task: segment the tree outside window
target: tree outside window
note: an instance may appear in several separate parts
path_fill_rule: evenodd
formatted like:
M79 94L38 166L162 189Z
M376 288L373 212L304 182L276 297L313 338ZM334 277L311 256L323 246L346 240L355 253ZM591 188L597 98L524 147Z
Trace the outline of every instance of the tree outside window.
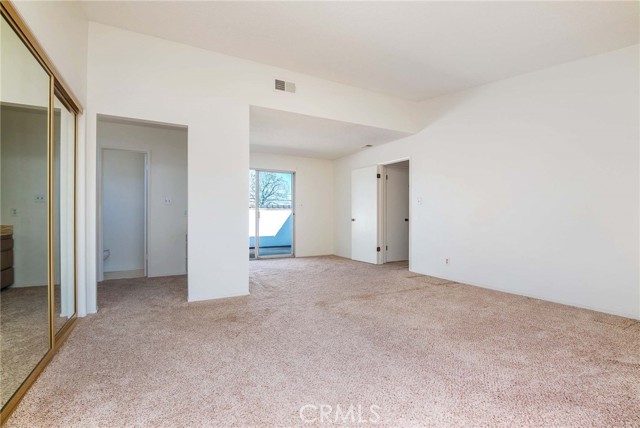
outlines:
M259 208L291 208L291 192L289 182L279 174L271 172L260 172L258 175L260 181L259 186ZM256 170L250 170L250 181L249 206L252 208L256 207Z

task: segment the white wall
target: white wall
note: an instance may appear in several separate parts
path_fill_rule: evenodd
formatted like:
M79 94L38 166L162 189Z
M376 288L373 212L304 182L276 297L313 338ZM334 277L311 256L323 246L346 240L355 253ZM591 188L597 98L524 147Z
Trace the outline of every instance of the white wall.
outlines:
M1 161L1 222L5 225L12 225L14 229L14 286L39 286L46 285L48 281L48 204L46 200L40 201L36 200L36 195L47 195L47 168L48 164L47 115L45 110L30 109L2 106L1 117L2 140L0 157ZM15 208L16 214L11 213Z
M11 3L23 18L38 41L75 96L82 104L86 100L88 32L88 23L81 4L77 2L30 1L18 0Z
M102 69L90 68L90 73L118 76L120 85L127 86L136 83L140 92L158 89L178 91L185 96L198 98L206 95L238 100L251 105L406 132L417 132L420 128L422 119L416 117L416 103L262 64L108 26L90 22L90 57L97 60L99 56ZM296 94L278 92L273 89L275 78L296 82ZM109 86L99 87L92 85L90 76L90 91L104 99L112 99L120 94Z
M48 108L49 96L49 76L11 27L3 18L0 22L0 49L2 53L0 60L0 102L21 105Z
M93 73L97 86L103 77L109 85L123 91L120 96L128 102L106 103L97 98L95 103L89 102L88 120L90 157L96 158L96 116L98 111L110 115L188 125L188 204L190 237L189 242L189 300L199 300L248 294L248 262L246 256L246 224L246 197L248 161L248 131L249 111L248 106L213 99L181 98L166 88L162 91L154 90L137 94L134 87L113 85L109 77ZM87 287L89 303L96 302L95 288L96 250L95 237L88 249L92 251L92 256L88 261L87 271L94 274L91 287ZM91 199L87 206L95 233L96 221L96 194L88 192ZM88 188L97 188L95 167L92 172L87 174ZM96 306L89 306L89 311L96 311ZM219 209L222 204L228 209ZM224 242L223 247L215 242Z
M14 286L46 285L48 281L48 203L47 199L48 187L48 118L46 109L9 105L2 105L0 114L2 135L0 147L1 171L1 182L0 221L3 225L12 225L14 232L14 263L15 277ZM54 139L56 149L54 153L54 191L53 195L55 211L54 224L54 242L59 243L54 252L54 279L56 284L74 284L69 277L73 264L73 233L69 234L68 209L72 207L73 169L66 167L74 152L67 145L67 128L61 125L61 117L59 109L55 114L56 131ZM67 258L61 258L61 254L65 254ZM37 196L45 198L40 200Z
M350 167L412 156L413 201L422 196L424 205L413 204L413 270L636 317L640 312L638 281L638 69L637 46L433 100L423 106L430 123L420 135L368 151L335 163L335 252L349 256L348 218ZM96 113L189 125L189 225L200 237L190 241L190 300L246 293L247 288L246 231L246 204L249 104L410 132L420 127L414 104L282 70L92 23L89 38L87 145L82 140L84 120L80 119L78 207L87 207L79 216L79 314L95 311L96 217ZM19 2L17 6L83 103L82 74L71 76L84 64L82 34L86 25L74 2ZM275 77L296 81L300 90L296 95L275 93L269 89ZM219 233L229 242L224 251L218 251L208 240ZM216 210L216 199L227 198L227 210ZM227 228L221 231L210 218L220 218ZM453 259L446 271L441 260L445 254ZM211 160L224 160L216 171L211 171ZM232 185L216 185L219 178Z
M145 268L145 158L145 153L126 150L117 150L109 149L100 152L102 159L102 247L106 254L103 265L104 272L116 272L141 270Z
M94 232L87 235L87 270L90 277L87 289L88 312L96 311L96 211L96 114L182 125L188 127L188 222L190 234L189 241L189 301L248 294L248 260L246 256L246 227L248 220L246 209L249 161L249 106L244 103L216 98L205 92L195 93L184 88L186 79L183 68L171 66L180 60L162 47L170 42L140 36L149 46L142 46L136 42L138 36L127 32L109 31L107 27L97 26L108 31L90 31L89 80L87 122L88 133L86 182L87 186L87 201L88 229Z
M639 228L639 61L637 45L432 100L423 106L430 122L420 134L338 160L335 165L335 209L334 229L335 253L350 258L350 182L352 169L407 157L411 158L412 234L411 271L640 319ZM443 263L446 257L452 258L449 267Z
M188 130L182 128L159 126L151 124L115 122L111 120L99 120L97 128L97 136L99 147L141 151L149 154L148 211L148 276L153 277L158 276L186 274L186 246L185 237L187 233L187 146ZM165 197L171 198L171 205L165 204Z
M0 220L2 225L13 225L15 243L13 252L14 286L42 286L48 283L48 247L47 234L48 204L46 200L36 200L37 195L46 196L48 192L47 183L48 120L47 115L49 100L49 76L8 24L3 19L0 24L0 48L1 52L0 77L1 124L0 129L1 165Z
M333 211L333 162L328 160L279 155L251 152L250 157L250 168L295 171L295 253L297 257L304 257L333 254L333 231L332 227Z
M246 241L248 218L247 204L249 157L249 104L403 131L416 131L417 125L414 103L247 61L95 23L89 23L88 140L86 159L88 254L88 303L95 302L95 276L91 278L98 255L90 231L96 228L95 196L90 189L95 189L96 129L96 114L163 122L188 126L189 194L189 300L198 300L248 294L248 260L246 252ZM273 81L276 77L297 82L298 92L294 94L273 92ZM302 254L325 250L320 244L309 249L301 248ZM91 313L96 306L88 306ZM226 242L223 247L215 242Z

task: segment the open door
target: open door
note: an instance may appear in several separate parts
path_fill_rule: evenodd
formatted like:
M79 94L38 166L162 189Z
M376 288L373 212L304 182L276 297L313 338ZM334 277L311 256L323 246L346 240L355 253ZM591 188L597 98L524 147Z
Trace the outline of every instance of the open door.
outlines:
M352 170L352 250L351 252L353 260L376 264L379 263L378 230L378 201L379 183L380 179L378 165Z
M385 262L407 261L409 257L409 162L405 161L394 165L385 166L385 205L384 210L385 222Z

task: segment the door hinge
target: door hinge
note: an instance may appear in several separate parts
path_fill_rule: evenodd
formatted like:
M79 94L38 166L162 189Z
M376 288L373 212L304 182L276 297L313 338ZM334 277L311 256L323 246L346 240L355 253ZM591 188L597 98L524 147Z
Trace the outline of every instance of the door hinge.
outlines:
M386 175L386 179L387 181L389 177L387 176L389 175Z
M381 250L381 248L379 247L377 247L377 252L380 252Z
M378 179L381 178L381 174L378 173L377 176Z
M385 248L388 252L388 245L386 245Z

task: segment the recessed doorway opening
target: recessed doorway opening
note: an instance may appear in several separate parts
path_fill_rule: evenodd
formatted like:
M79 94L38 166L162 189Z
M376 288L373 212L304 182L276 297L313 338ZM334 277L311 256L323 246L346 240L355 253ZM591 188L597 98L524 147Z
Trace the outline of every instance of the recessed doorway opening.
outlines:
M383 199L382 217L383 237L383 263L405 261L409 261L409 208L410 200L409 177L409 161L397 162L399 163L389 164L384 166L384 181L382 186Z
M148 208L147 204L148 184L148 152L118 149L102 149L102 200L103 264L104 280L143 277L147 277L147 240Z
M98 237L98 281L109 280L186 275L187 271L187 227L188 181L187 156L188 130L184 126L99 115L97 123L98 165Z

